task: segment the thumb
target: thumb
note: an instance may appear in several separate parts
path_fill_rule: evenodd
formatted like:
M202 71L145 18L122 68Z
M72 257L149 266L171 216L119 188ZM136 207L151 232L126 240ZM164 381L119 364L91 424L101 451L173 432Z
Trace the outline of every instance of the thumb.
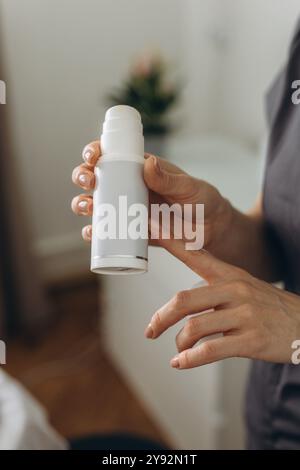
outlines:
M182 170L176 166L156 156L151 155L146 158L144 166L144 178L147 185L151 190L163 196L170 201L176 201L180 202L181 199L189 198L191 194L195 191L195 183L193 179Z

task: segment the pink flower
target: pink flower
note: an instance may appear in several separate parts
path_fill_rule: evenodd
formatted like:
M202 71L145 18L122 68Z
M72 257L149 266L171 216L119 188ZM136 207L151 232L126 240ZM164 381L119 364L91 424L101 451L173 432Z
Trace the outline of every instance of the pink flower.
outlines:
M158 55L155 56L151 54L144 54L135 64L133 68L133 75L141 77L146 77L151 74L152 70L160 66L161 64L161 60Z

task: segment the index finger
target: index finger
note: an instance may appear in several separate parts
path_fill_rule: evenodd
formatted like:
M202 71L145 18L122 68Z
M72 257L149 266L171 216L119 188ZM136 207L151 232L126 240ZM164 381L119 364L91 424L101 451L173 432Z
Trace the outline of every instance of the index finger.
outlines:
M82 153L82 157L85 163L92 169L96 164L98 160L101 155L101 150L100 141L98 140L90 143L85 146Z
M223 288L219 284L215 284L178 292L172 299L159 309L155 313L150 321L151 329L152 329L151 336L152 339L159 337L163 332L187 316L192 314L199 313L215 308L221 304L223 305L227 304L230 299L230 294Z
M173 255L185 264L197 274L206 280L209 284L220 280L233 278L236 274L237 268L222 261L216 258L204 249L198 250L187 250L183 240L175 239L169 239L159 238L158 243Z

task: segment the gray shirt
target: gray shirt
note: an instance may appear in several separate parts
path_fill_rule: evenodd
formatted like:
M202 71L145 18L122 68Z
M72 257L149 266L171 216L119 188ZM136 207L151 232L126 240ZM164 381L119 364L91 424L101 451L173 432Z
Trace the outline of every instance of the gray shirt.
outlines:
M277 250L283 265L283 279L286 289L300 295L300 105L294 105L291 98L293 93L292 84L295 80L300 80L300 20L297 26L291 45L287 64L276 79L267 96L266 104L270 129L263 201L264 216L268 226L270 236L276 244ZM246 417L248 432L248 440L247 445L249 449L300 449L300 366L289 364L275 364L262 361L254 361L250 374L246 399Z

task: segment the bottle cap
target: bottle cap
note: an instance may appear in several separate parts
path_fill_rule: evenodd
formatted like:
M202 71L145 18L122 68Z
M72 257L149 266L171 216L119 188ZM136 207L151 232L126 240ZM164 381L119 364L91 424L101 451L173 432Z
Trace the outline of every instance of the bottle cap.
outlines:
M125 160L139 158L143 158L144 154L144 147L143 128L140 113L135 109L126 105L117 105L107 110L104 123L103 124L103 131L101 137L101 144L102 156L105 158L116 158Z

